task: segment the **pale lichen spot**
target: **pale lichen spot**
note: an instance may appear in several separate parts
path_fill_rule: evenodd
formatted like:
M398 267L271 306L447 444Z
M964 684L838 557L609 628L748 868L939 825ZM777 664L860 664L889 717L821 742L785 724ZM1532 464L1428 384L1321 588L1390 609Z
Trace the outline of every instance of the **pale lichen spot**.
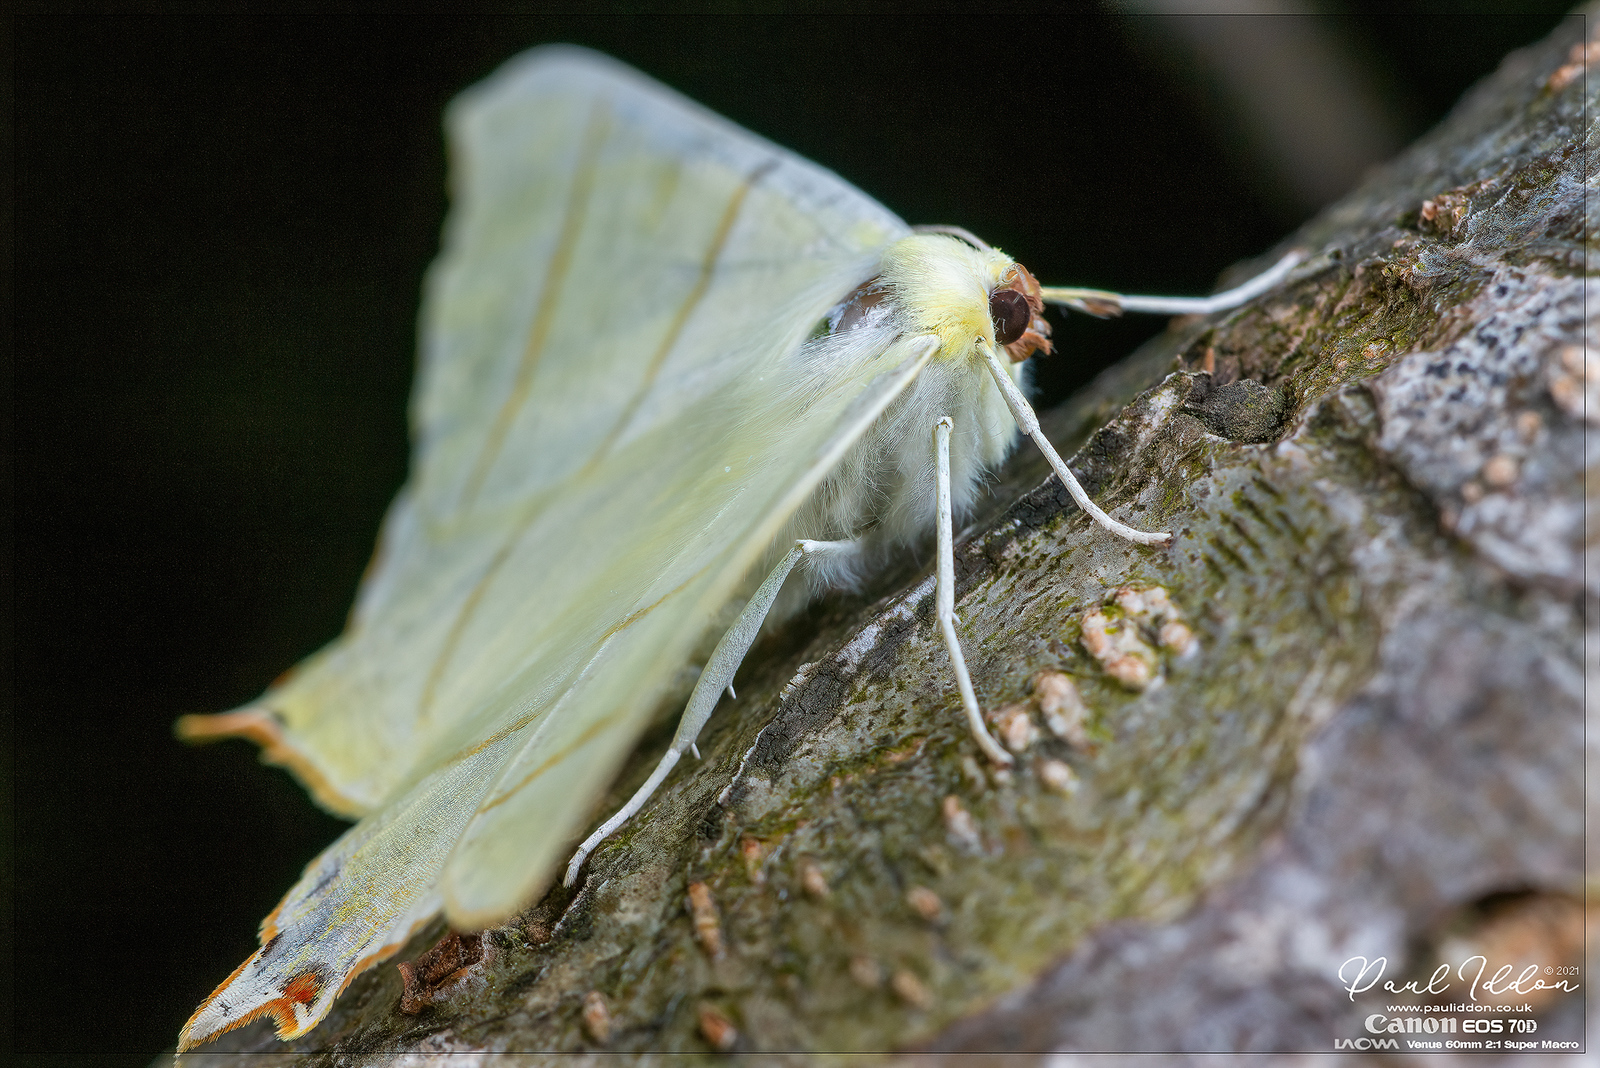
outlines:
M708 1043L718 1052L730 1052L738 1042L738 1032L731 1019L718 1008L708 1003L702 1003L697 1011L699 1030Z
M1150 687L1160 676L1162 663L1156 645L1177 656L1188 656L1198 650L1198 642L1165 589L1159 586L1118 588L1109 598L1110 604L1097 606L1087 611L1082 618L1081 640L1084 647L1108 675L1129 690L1141 691Z
M1033 679L1034 698L1047 726L1054 736L1079 750L1093 749L1087 730L1089 711L1071 677L1064 672L1047 670L1039 673Z
M1131 654L1117 656L1105 663L1105 671L1125 687L1134 690L1142 690L1148 688L1155 675L1148 659Z
M974 757L969 754L964 754L961 760L961 767L963 775L970 787L976 790L982 790L986 788L988 783L983 771Z
M974 820L956 795L947 795L942 801L942 811L948 837L958 848L970 853L982 853L983 843Z
M765 856L765 848L759 840L747 836L740 840L740 853L743 860L747 876L753 886L765 886L766 878L763 863Z
M1504 453L1500 453L1490 458L1485 464L1482 470L1483 482L1496 489L1505 489L1514 485L1520 475L1520 465L1514 456Z
M583 1029L592 1041L603 1046L608 1043L612 1030L612 1019L605 998L597 991L592 990L584 995L581 1013Z
M803 858L799 864L799 879L803 891L814 900L826 900L830 894L830 888L820 865L812 858Z
M1157 660L1155 652L1140 636L1137 626L1131 618L1110 616L1101 606L1085 612L1082 621L1082 641L1085 648L1100 664L1104 671L1128 689L1141 690L1146 689L1154 677Z
M1158 640L1161 647L1179 656L1185 656L1197 649L1198 643L1192 632L1186 624L1179 620L1170 620L1162 625L1158 633Z
M924 920L931 923L939 922L945 914L944 903L936 892L926 886L914 885L908 889L905 898L908 906Z
M914 973L904 968L896 971L890 981L891 990L903 1001L914 1008L926 1010L934 1005L934 997L927 987Z
M1591 425L1600 425L1600 352L1580 344L1569 344L1561 347L1556 358L1550 361L1547 372L1547 387L1550 397L1561 411L1572 418L1579 419Z
M1045 759L1038 764L1036 774L1043 785L1052 792L1066 796L1076 793L1079 783L1076 774L1068 764L1063 761L1055 759Z
M1591 40L1574 44L1568 54L1568 61L1550 74L1545 83L1546 91L1553 94L1564 90L1567 86L1580 79L1590 65L1600 61L1600 41Z
M857 955L851 958L848 968L850 976L855 983L865 989L875 990L883 986L884 978L882 966L871 956Z
M1028 706L1024 703L1013 703L992 711L986 717L995 728L1002 743L1012 752L1020 753L1029 748L1038 737L1038 732L1029 715Z
M688 885L688 905L696 937L709 956L714 959L722 957L724 948L719 918L712 892L705 882L693 882Z

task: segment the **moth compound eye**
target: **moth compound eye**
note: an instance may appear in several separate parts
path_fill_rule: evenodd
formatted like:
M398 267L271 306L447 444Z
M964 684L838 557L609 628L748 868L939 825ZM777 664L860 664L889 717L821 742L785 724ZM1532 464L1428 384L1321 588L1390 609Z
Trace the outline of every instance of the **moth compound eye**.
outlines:
M1027 330L1031 321L1032 313L1026 297L1016 290L1007 288L994 291L990 296L989 306L997 343L1001 345L1007 345L1018 340Z

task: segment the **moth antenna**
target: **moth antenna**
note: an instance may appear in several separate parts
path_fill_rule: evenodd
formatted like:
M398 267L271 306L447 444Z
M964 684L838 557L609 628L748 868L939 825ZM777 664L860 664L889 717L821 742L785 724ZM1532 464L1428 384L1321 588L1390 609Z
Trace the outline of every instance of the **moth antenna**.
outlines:
M1040 296L1045 302L1059 304L1098 317L1116 316L1128 311L1170 315L1193 314L1203 315L1234 308L1279 285L1293 268L1305 260L1305 251L1296 249L1283 256L1273 267L1232 289L1205 297L1173 297L1126 295L1104 290L1070 287L1041 287Z

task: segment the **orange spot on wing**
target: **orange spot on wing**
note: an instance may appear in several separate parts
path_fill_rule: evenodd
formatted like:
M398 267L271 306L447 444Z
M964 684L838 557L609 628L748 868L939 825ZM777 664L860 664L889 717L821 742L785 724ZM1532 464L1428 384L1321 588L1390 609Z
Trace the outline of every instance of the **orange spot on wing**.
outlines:
M294 1004L306 1005L313 1002L323 983L316 973L306 973L295 977L286 984L283 995L268 1002L222 1027L192 1041L180 1042L177 1052L184 1052L264 1016L272 1016L280 1039L292 1038L301 1033L293 1011ZM345 976L335 996L342 993L356 976L398 952L431 920L430 916L414 922L398 940L387 944L356 962ZM201 1004L185 1025L182 1033L187 1034L196 1021L217 998L224 993L241 974L265 952L265 947L239 965ZM278 934L274 920L283 907L281 903L263 922L261 938L265 944Z
M303 1032L294 1012L295 1005L308 1005L314 1001L321 986L321 980L313 973L304 973L289 980L282 995L269 1001L245 1016L241 1023L263 1016L271 1016L274 1020L278 1037L285 1040Z
M306 973L294 978L286 985L283 1000L293 1004L308 1004L314 1000L321 984L317 976L313 973Z
M211 1032L193 1039L179 1042L178 1052L184 1052L200 1044L266 1016L273 1018L279 1039L291 1038L303 1032L293 1010L296 1005L308 1005L314 1001L321 987L321 979L314 973L308 972L290 979L281 995L268 1001ZM198 1019L250 964L254 963L262 953L258 951L238 967L200 1006L185 1025L183 1034L187 1035Z
M315 973L304 973L289 980L281 996L270 1000L240 1019L238 1026L264 1016L271 1016L274 1021L278 1038L282 1040L294 1037L304 1031L295 1015L294 1009L295 1005L308 1005L314 1001L321 986L321 981Z
M287 894L260 924L259 938L263 946L263 952L269 946L271 942L279 936L280 932L277 926L277 919L288 900Z

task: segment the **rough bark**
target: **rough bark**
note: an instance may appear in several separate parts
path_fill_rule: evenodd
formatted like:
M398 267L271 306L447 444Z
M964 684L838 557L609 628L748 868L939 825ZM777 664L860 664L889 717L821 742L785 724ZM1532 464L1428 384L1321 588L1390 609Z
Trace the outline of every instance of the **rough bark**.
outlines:
M556 891L515 925L484 934L484 957L406 1016L392 964L361 975L311 1036L284 1046L260 1023L183 1060L208 1064L226 1049L264 1051L251 1064L407 1063L443 1051L988 1050L1322 1051L1366 1034L1361 1021L1393 996L1349 997L1338 973L1349 957L1388 958L1387 979L1426 978L1439 961L1509 946L1543 965L1582 964L1583 818L1585 615L1597 592L1584 537L1585 418L1597 420L1600 366L1583 346L1588 151L1579 19L1512 57L1433 133L1286 242L1313 254L1284 287L1233 313L1177 324L1048 420L1091 493L1122 519L1178 532L1170 550L1131 546L1093 527L1030 452L1010 467L993 508L958 547L958 614L982 703L1028 714L1036 735L1010 774L984 766L966 734L932 615L932 583L925 574L879 602L832 604L758 648L739 689L654 803L595 856L576 896ZM1049 732L1031 682L1042 669L1067 673L1088 706L1084 731ZM1542 1039L1582 1039L1582 992L1528 997ZM1185 654L1183 636L1116 590L1162 587L1197 643ZM663 726L635 757L606 804L623 800L653 765L671 730ZM1134 671L1083 631L1107 623Z

